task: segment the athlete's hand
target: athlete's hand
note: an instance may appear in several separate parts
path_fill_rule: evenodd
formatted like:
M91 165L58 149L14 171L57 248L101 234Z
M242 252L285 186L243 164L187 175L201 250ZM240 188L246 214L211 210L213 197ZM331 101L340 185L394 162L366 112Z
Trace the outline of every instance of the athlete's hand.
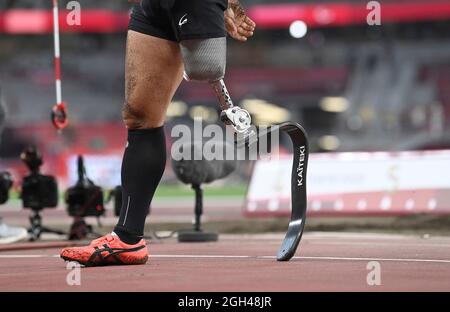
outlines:
M246 15L245 10L239 2L238 0L229 0L228 7L224 14L227 31L231 37L239 41L244 42L250 37L253 36L254 31L256 26L255 22Z

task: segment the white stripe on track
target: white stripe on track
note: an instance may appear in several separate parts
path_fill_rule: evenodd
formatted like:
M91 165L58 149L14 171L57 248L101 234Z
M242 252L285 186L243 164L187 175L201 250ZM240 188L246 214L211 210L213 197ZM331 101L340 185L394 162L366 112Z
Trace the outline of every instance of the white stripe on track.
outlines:
M291 259L304 260L348 261L364 261L397 262L431 263L435 263L450 264L450 259L418 259L410 258L412 259L404 258L385 258L353 257L344 257L322 256L296 256ZM277 258L274 256L260 256L238 255L191 255L169 254L164 254L154 255L154 254L149 257L158 258L199 259L263 259L272 260ZM58 259L59 255L0 255L0 259L29 258L49 258L54 257Z
M54 257L54 255L0 255L0 259L9 259L26 258L45 258Z

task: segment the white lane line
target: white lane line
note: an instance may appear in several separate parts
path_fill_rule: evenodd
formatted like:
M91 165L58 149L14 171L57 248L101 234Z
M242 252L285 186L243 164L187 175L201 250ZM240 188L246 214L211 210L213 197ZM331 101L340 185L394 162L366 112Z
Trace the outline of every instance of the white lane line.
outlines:
M293 259L316 260L325 260L348 261L374 261L397 262L411 262L434 263L441 263L450 264L450 260L440 259L418 259L396 258L367 258L363 257L359 258L353 257L312 257L300 256L298 257L293 257ZM273 257L271 258L275 258L277 257Z
M398 244L395 242L370 242L370 245L366 242L352 242L348 241L350 242L314 242L315 245L340 245L338 246L347 245L372 247L387 246L393 246ZM450 244L436 243L430 243L429 241L425 240L424 239L423 243L416 243L404 242L402 243L404 247L441 247L448 248Z
M0 259L7 259L24 258L58 258L60 257L59 253L58 255L17 255L12 254L8 255L0 255Z
M291 259L306 260L317 260L340 261L374 261L397 262L404 262L427 263L439 263L450 264L450 260L444 259L418 259L410 258L412 259L404 258L379 258L375 257L371 258L367 257L344 257L322 256L295 256ZM154 255L154 254L149 257L158 258L173 258L196 259L276 259L276 256L261 256L239 255L191 255L169 254L164 254ZM29 258L48 258L52 257L56 258L60 255L0 255L0 259Z
M310 256L312 257L304 256L295 256L291 259L316 260L323 260L346 261L378 261L401 262L424 262L441 263L445 263L450 264L450 260L440 259L418 259L396 258L376 258L354 257L332 257ZM255 256L233 255L166 255L162 254L160 255L152 255L149 257L162 258L215 258L219 259L234 258L263 259L276 259L276 256Z
M235 259L248 258L259 258L256 256L236 255L172 255L166 254L154 255L154 254L149 256L151 257L158 258L205 258L211 258L226 259L230 259L237 258Z
M2 258L7 259L24 258L43 258L52 257L54 256L44 255L0 255L0 259Z

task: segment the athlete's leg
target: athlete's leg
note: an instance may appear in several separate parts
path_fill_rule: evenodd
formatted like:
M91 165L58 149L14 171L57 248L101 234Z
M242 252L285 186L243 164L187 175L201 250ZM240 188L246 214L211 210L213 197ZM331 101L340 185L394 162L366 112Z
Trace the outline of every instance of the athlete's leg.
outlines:
M128 129L142 129L159 127L163 125L167 107L171 100L182 79L183 73L183 65L179 45L175 42L147 35L130 30L127 39L126 63L125 102L123 110L123 115L124 121Z
M165 168L166 156L165 139L163 127L166 111L171 100L182 79L183 71L183 64L179 47L177 43L136 32L130 30L128 34L126 58L126 96L123 111L123 118L128 130L128 143L124 155L122 166L122 178L123 200L120 218L114 231L124 242L132 244L140 240L143 234L145 220L151 200Z
M62 258L69 261L76 261L88 266L115 264L144 264L148 258L148 253L145 242L142 238L145 220L152 197L164 171L166 159L165 140L163 128L165 114L168 106L174 94L182 79L183 67L179 46L174 42L139 33L134 31L128 31L126 65L126 95L123 113L123 118L128 131L128 143L124 154L122 166L122 178L123 200L120 219L114 230L117 235L107 235L91 242L90 246L65 248L61 253Z

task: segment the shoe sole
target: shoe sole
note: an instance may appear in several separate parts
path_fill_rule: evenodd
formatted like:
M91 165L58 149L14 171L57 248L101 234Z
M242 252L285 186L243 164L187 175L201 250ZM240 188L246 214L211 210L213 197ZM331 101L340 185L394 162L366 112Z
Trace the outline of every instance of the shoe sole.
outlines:
M142 265L147 263L149 257L147 256L145 256L144 258L134 261L136 262L130 263L110 263L106 262L100 263L95 263L91 265L88 265L87 263L79 261L79 260L68 257L63 256L59 256L65 261L70 262L76 262L87 267L106 266L111 266L130 265Z

